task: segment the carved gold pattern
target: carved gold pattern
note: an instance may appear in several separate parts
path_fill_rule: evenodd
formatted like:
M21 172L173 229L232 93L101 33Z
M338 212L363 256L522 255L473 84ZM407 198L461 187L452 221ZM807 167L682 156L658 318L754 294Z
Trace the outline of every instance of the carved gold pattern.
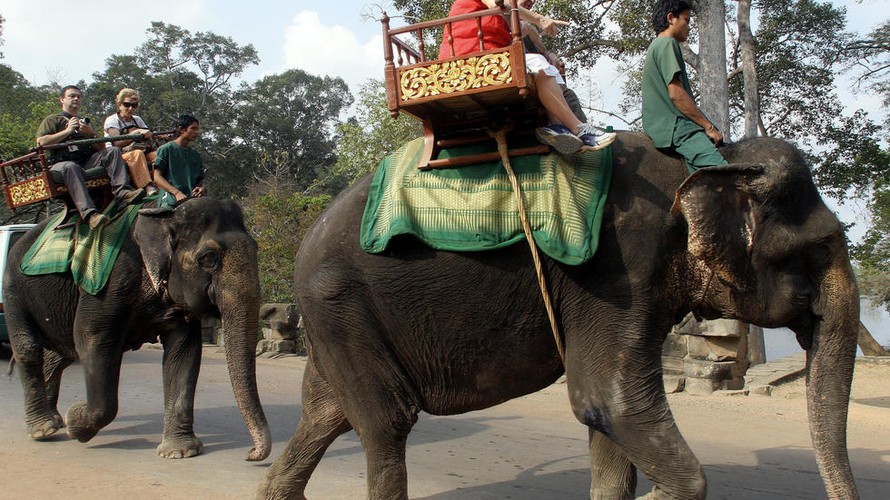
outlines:
M400 94L403 101L407 101L427 97L486 87L500 86L512 83L512 75L509 55L509 51L499 53L489 54L440 63L434 63L427 66L400 71Z
M9 191L10 197L14 206L21 206L33 202L49 198L51 195L47 184L44 178L40 177L14 185L8 187Z

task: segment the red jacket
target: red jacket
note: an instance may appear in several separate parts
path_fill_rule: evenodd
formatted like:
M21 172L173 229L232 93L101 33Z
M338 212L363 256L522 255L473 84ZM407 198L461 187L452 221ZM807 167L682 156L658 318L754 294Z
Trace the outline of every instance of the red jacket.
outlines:
M440 49L439 59L464 55L475 52L509 46L512 40L508 24L502 15L486 16L481 18L484 48L480 49L477 31L477 20L470 20L453 23L451 31L453 38L454 54L448 41L449 34L448 25L446 25ZM449 12L448 17L489 9L481 0L455 0Z

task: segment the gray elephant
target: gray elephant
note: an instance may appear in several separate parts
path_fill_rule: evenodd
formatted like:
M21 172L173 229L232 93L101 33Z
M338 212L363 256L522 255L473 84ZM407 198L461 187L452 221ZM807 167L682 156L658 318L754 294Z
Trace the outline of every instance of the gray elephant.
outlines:
M548 386L565 372L571 406L578 421L588 427L592 478L590 498L629 498L635 494L637 469L656 483L651 497L704 498L707 484L701 466L676 427L662 384L661 346L672 325L690 311L704 318L735 318L767 327L789 326L806 350L809 416L818 463L829 497L856 497L845 441L847 409L855 354L859 312L858 295L841 224L822 201L800 152L782 140L754 139L725 147L722 152L733 165L702 170L687 179L681 159L658 152L644 135L622 132L613 146L614 168L597 254L584 265L567 266L544 257L544 267L565 344L565 362L560 361L526 244L476 254L436 251L407 236L393 240L384 254L370 255L359 249L359 227L369 188L369 177L343 193L315 223L297 255L296 289L309 340L309 357L303 381L301 420L292 438L259 487L258 498L303 498L306 484L329 444L339 435L355 428L367 458L368 497L375 499L407 499L406 439L421 411L443 416L485 408Z
M202 351L200 317L221 317L228 368L236 400L254 443L247 460L263 460L270 454L271 438L256 386L255 357L260 299L256 243L247 233L240 208L236 203L198 197L173 210L141 210L121 249L104 289L94 296L79 289L69 273L29 276L21 273L20 262L46 223L39 225L21 239L11 251L4 278L6 318L24 392L26 422L29 435L36 441L50 437L65 425L69 436L86 443L115 418L118 406L118 386L123 353L160 338L163 345L164 421L163 439L156 452L167 459L200 455L204 446L193 430L194 399ZM72 404L63 420L57 408L62 371L78 358L85 372L86 401Z

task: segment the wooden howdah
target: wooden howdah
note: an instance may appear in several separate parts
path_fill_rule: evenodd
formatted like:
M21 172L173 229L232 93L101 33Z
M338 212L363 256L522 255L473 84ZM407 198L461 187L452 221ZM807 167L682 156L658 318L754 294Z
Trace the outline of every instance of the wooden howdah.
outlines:
M66 148L73 145L87 147L97 143L128 139L143 139L142 133L118 136L71 141L35 148L25 155L0 163L0 180L7 206L14 211L19 208L53 199L59 199L70 209L73 205L68 193L68 187L62 182L54 178L45 154L47 150ZM105 172L104 167L99 166L86 171L86 185L98 207L105 200L111 201L110 179Z
M493 141L487 131L501 129L512 131L507 140L532 133L536 127L546 124L546 115L536 97L533 78L526 69L517 0L508 0L512 42L508 47L482 51L481 19L486 16L502 15L502 11L496 8L395 28L389 26L390 19L384 14L382 21L384 42L385 78L388 108L394 119L404 112L422 121L424 129L424 150L419 168L425 169L457 166L492 160L477 155L445 159L437 159L440 151L451 146ZM455 21L475 20L480 41L480 51L463 56L441 59L430 59L427 54L438 49L438 43L433 47L426 47L424 33L439 35ZM544 145L511 149L509 155L545 154L550 150Z

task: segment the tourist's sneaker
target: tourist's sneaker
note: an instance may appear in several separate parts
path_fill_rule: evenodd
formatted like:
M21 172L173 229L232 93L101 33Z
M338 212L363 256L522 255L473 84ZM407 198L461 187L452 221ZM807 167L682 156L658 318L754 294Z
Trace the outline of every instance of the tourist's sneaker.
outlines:
M120 203L125 206L141 201L145 196L145 190L140 188L141 189L136 189L125 192L120 198Z
M93 214L89 217L88 224L91 230L95 230L108 224L110 220L107 216L101 213L97 212L93 212Z
M583 144L581 150L584 151L594 151L602 149L610 145L616 139L617 134L613 132L607 132L597 133L597 130L592 126L585 123L580 126L578 136Z
M566 155L574 154L580 150L583 144L581 139L574 134L565 126L558 124L553 124L536 129L536 138L542 143L551 147L559 153Z

